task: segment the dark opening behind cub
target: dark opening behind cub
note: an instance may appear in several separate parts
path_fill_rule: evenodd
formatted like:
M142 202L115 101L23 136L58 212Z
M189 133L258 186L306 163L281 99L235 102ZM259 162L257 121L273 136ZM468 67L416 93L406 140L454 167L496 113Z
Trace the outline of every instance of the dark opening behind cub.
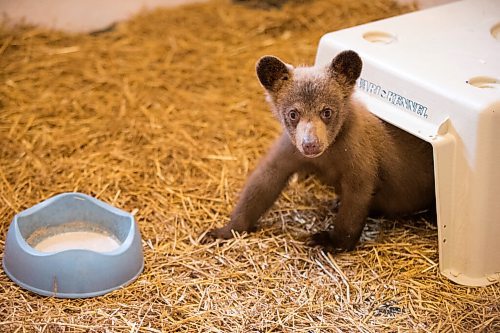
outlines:
M284 128L284 133L280 136L249 178L232 213L229 223L223 227L209 231L209 236L226 239L232 237L232 230L239 232L254 230L257 221L273 204L294 173L300 172L313 173L326 183L334 187L341 201L333 229L312 235L312 242L331 249L352 250L358 241L368 216L374 214L391 217L411 214L432 207L435 201L432 149L429 144L381 120L372 114L360 103L353 98L353 90L362 68L362 61L355 51L345 51L338 54L326 68L306 67L295 68L272 56L265 56L258 61L256 68L258 78L266 91L267 99L273 112Z

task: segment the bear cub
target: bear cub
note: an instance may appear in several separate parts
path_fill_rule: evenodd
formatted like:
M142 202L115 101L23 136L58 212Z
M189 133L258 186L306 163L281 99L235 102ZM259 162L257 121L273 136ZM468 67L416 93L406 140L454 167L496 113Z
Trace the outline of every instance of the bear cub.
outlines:
M373 214L391 217L407 215L431 208L435 204L432 148L429 144L378 118L368 111L353 95L356 81L361 73L362 61L356 52L350 50L339 53L326 68L308 67L294 67L273 56L266 56L260 59L256 66L257 75L266 93L272 111L284 128L284 132L277 140L249 178L231 215L229 223L208 233L208 237L227 239L233 237L233 232L254 231L258 220L273 204L287 184L291 176L298 172L314 174L327 184L333 186L340 199L340 204L332 229L311 235L311 243L323 246L330 250L352 250L358 242L368 216Z

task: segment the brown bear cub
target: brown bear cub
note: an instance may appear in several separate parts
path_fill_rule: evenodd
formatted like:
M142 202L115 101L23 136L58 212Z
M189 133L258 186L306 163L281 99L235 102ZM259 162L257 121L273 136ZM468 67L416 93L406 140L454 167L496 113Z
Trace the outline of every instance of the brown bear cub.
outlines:
M341 201L332 229L312 235L312 242L332 250L352 250L357 244L369 214L383 215L388 217L412 214L432 207L435 202L432 148L429 144L379 119L353 98L354 87L362 68L362 61L355 51L345 51L338 54L326 68L306 67L293 67L272 56L265 56L259 60L256 67L257 75L266 92L269 104L285 130L249 178L227 225L209 232L209 237L228 239L233 236L232 232L254 231L258 219L272 206L292 175L298 172L312 173L328 184L334 187Z

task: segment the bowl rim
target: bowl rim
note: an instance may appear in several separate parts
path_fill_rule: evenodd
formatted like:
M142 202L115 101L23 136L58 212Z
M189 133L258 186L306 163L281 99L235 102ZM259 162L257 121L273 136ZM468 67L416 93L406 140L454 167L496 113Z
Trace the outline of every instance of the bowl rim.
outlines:
M76 251L85 251L95 253L96 255L109 256L119 255L126 251L128 247L130 247L133 241L135 228L135 220L132 214L110 205L98 199L83 193L77 192L64 192L49 198L39 203L16 214L12 220L16 240L24 252L26 252L30 255L44 257L57 255L61 253ZM65 197L70 197L72 196L80 200L87 200L100 207L109 211L114 214L127 218L130 225L125 239L115 250L103 252L86 249L71 249L60 251L39 251L30 245L22 234L20 230L18 218L28 216L36 213L40 210Z

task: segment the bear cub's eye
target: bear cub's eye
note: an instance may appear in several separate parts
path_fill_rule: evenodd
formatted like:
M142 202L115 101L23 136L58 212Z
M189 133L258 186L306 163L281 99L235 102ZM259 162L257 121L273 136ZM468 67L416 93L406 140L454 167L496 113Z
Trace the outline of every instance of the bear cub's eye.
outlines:
M295 109L291 109L293 110L288 111L288 118L293 121L297 121L299 117L299 114L297 110Z
M321 112L321 118L326 119L324 120L329 119L331 118L333 113L332 109L328 108L324 108Z

